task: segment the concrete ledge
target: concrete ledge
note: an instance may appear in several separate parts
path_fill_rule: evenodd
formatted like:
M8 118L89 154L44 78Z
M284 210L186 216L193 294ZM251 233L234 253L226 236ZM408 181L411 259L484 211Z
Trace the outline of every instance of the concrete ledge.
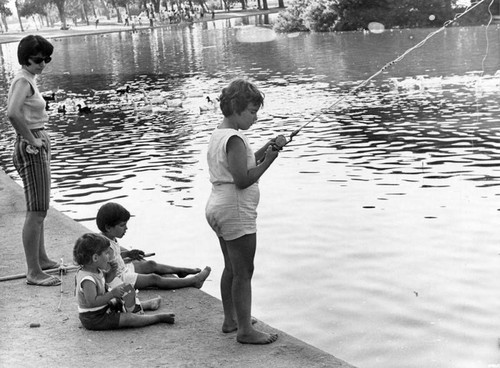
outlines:
M144 328L99 332L85 330L79 322L74 294L74 271L63 276L62 287L35 287L26 285L25 278L0 282L0 335L0 366L5 367L174 367L178 368L198 367L202 368L213 367L231 368L240 367L314 368L319 367L353 367L339 359L259 321L258 327L266 331L273 331L279 334L279 340L271 345L259 346L238 344L235 340L235 334L225 334L220 331L223 313L221 301L197 289L189 288L172 291L148 290L139 292L139 299L147 299L160 295L163 300L160 310L176 313L176 323L172 325L156 325ZM21 241L21 232L25 212L22 188L0 169L0 243L3 255L0 261L0 277L25 272L24 254ZM86 228L56 210L50 209L46 224L46 241L48 254L57 259L63 257L66 263L70 263L73 244L78 235L88 232ZM39 324L39 327L30 327L31 323Z

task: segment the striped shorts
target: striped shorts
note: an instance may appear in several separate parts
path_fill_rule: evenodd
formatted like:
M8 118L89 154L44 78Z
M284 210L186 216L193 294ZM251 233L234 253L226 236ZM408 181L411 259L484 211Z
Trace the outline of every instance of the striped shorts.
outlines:
M38 153L28 153L27 148L29 144L18 134L14 148L13 159L13 163L23 182L25 198L26 199L27 211L47 211L49 208L51 183L50 160L50 140L48 135L44 129L36 129L31 131L36 138L42 138L48 145L47 149L42 148L38 149Z

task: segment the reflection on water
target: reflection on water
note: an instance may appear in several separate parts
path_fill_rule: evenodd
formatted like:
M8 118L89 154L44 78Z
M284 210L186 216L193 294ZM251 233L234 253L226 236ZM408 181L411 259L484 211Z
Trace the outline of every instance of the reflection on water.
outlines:
M426 36L430 30L409 30L371 34L357 33L280 35L268 43L242 43L241 31L247 37L253 26L268 23L264 16L140 32L69 38L55 41L56 56L39 80L41 90L56 90L58 102L52 105L49 127L54 144L53 159L53 206L94 229L93 219L99 206L110 199L121 202L134 214L122 243L156 252L160 261L200 267L209 263L214 269L212 281L205 284L205 290L219 297L218 282L222 266L216 239L206 224L203 213L209 187L204 153L210 133L221 119L211 102L229 80L239 75L256 80L266 95L265 107L259 114L259 123L247 133L256 145L278 134L288 134L314 117L314 122L301 131L261 181L262 200L259 215L259 249L254 286L254 315L351 363L364 367L485 367L497 365L500 299L498 266L500 155L499 118L499 30L495 28L458 28L448 29L353 95L348 91ZM16 68L15 43L1 46L0 111L5 114L6 91ZM0 122L1 139L0 166L17 179L10 160L14 135L6 119ZM91 114L78 114L77 103L92 107ZM58 113L58 104L66 105L66 114ZM119 93L128 84L129 93Z

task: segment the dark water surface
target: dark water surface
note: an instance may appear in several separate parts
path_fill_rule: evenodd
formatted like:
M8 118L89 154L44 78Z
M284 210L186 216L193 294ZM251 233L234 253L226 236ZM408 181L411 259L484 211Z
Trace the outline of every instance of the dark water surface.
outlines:
M265 106L248 136L257 145L278 134L289 134L310 119L314 119L285 150L260 183L262 196L259 210L259 245L254 283L253 315L359 367L499 367L500 307L500 211L500 75L500 31L497 27L451 28L439 34L353 95L353 88L429 34L432 30L405 30L373 34L360 33L279 35L268 43L240 42L260 36L255 26L270 22L263 16L140 32L56 39L54 59L39 80L40 89L57 91L57 102L51 105L49 128L53 142L53 206L95 231L94 216L101 204L112 199L123 204L134 214L122 244L156 252L158 262L192 266L211 265L215 271L203 289L219 298L218 283L223 268L218 243L204 219L204 205L210 189L205 159L206 147L211 132L220 121L220 113L208 105L206 96L215 97L231 78L242 76L252 78L266 94ZM14 133L5 117L7 88L18 66L15 55L17 44L3 44L0 49L0 112L4 117L0 122L0 167L17 179L11 160ZM77 103L90 105L92 114L78 115ZM131 92L120 96L115 90L129 84ZM66 104L67 114L57 113L58 104Z

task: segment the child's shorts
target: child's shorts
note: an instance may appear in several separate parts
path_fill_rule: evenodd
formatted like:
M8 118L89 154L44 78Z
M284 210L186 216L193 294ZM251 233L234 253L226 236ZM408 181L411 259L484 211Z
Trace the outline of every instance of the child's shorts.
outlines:
M42 129L36 129L31 131L35 137L44 139L49 146L47 149L42 148L38 149L38 153L28 153L27 148L29 144L18 134L14 148L13 159L13 163L23 182L24 191L27 207L27 211L46 211L49 209L51 182L50 159L50 143L48 134Z
M120 314L106 306L106 307L97 311L81 313L79 313L79 318L82 324L86 329L93 330L111 330L119 328L119 324Z

